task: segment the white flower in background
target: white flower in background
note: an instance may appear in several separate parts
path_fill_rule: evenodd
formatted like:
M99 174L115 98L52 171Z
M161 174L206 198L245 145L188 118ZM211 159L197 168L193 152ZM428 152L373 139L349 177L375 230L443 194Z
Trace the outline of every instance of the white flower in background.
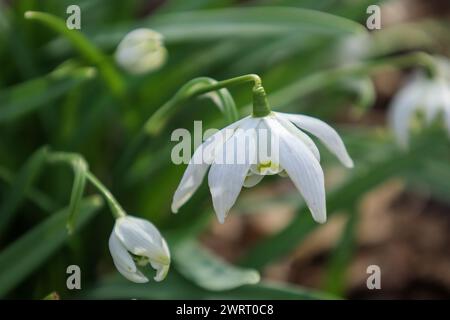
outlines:
M442 59L437 59L438 73L435 77L431 77L422 72L418 72L412 76L402 89L397 94L393 99L389 107L389 122L392 129L399 144L404 148L408 147L409 141L409 133L412 121L417 112L422 112L428 125L433 121L441 114L444 118L445 124L450 135L450 66L449 62Z
M163 36L157 32L150 29L141 28L132 31L123 38L119 44L115 54L116 62L125 70L133 74L142 74L156 70L164 64L167 58L167 51L163 44Z
M157 229L153 224L146 220L126 215L116 219L115 225L109 240L109 247L115 266L122 275L129 280L138 283L144 283L150 281L137 267L143 267L149 264L156 270L156 276L153 278L157 281L162 281L166 276L168 272L170 264L170 253L166 242Z
M250 187L256 185L266 175L278 174L282 176L289 176L305 200L315 220L321 223L326 222L326 211L324 181L323 171L319 163L320 157L318 149L309 136L301 130L307 131L321 140L330 151L335 154L346 167L353 168L353 162L349 156L341 139L335 130L321 120L307 116L274 112L264 117L247 117L232 124L213 135L197 148L174 195L172 205L172 210L175 214L181 206L187 202L200 185L209 167L208 179L214 207L219 222L223 223L228 212L235 202L243 186ZM260 131L266 131L269 142L267 148L271 149L268 156L261 156L260 148L265 144L258 140ZM229 151L235 152L232 161L223 161L225 155L228 160ZM240 157L246 161L236 161Z

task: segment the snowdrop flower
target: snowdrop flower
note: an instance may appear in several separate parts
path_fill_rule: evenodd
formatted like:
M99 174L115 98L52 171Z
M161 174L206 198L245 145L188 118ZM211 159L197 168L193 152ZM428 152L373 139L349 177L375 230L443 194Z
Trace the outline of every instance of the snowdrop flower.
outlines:
M146 220L126 215L116 219L114 228L109 239L109 247L115 266L122 275L129 280L138 283L144 283L150 281L137 267L143 267L149 264L156 270L156 276L153 278L157 281L162 281L166 276L168 272L170 263L170 253L166 242L157 229L153 224Z
M389 109L389 123L394 133L397 140L401 147L407 148L409 143L409 131L412 118L418 111L422 112L428 125L437 118L439 114L443 114L447 130L450 135L450 63L442 59L438 59L438 74L431 78L423 72L418 72L412 76L402 89L398 93L391 102Z
M156 70L164 64L167 58L167 51L163 44L163 36L157 32L150 29L141 28L130 32L125 36L119 44L115 56L116 62L125 70L133 74L141 74Z
M181 206L187 202L200 185L209 168L208 180L214 208L219 222L223 223L227 214L235 202L243 186L250 187L260 182L265 175L272 175L289 176L309 207L313 217L317 222L322 223L326 221L326 211L324 181L324 175L319 162L320 158L319 152L314 142L304 131L308 132L317 137L346 167L353 168L353 162L347 152L343 142L337 132L323 121L309 116L274 112L270 112L266 115L261 117L249 116L232 124L213 135L197 148L193 155L173 198L172 210L175 214ZM265 145L269 152L260 152ZM265 134L268 142L261 141ZM231 161L224 161L224 156ZM245 159L239 162L237 158Z

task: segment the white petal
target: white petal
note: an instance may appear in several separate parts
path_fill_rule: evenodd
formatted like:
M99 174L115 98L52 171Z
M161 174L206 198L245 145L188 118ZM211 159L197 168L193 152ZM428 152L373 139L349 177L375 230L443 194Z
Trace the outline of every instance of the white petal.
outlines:
M211 167L208 177L208 181L212 198L214 208L219 222L223 223L228 212L235 202L239 194L252 162L254 162L254 151L249 148L254 144L256 139L254 130L261 119L248 118L242 125L231 138L218 148L215 155L215 160ZM246 138L250 139L246 143L242 143Z
M131 256L126 249L122 244L113 231L110 236L109 241L109 247L113 260L114 264L119 272L126 278L131 281L138 283L143 283L148 282L148 278L143 275L137 268Z
M289 115L287 114L279 113L275 113L277 116L277 120L290 132L295 136L302 140L314 155L319 162L320 160L320 154L318 149L316 145L312 139L296 127L288 120L288 117L280 116L283 115Z
M154 261L162 263L169 263L170 259L164 249L161 235L154 225L148 221L130 216L126 216L117 219L114 230L116 235L127 250L138 256L145 256Z
M145 283L149 281L149 280L142 272L137 269L136 270L135 272L130 272L122 268L122 266L118 265L115 260L113 260L116 267L119 272L127 279L133 282L138 283Z
M170 263L166 264L162 264L157 262L150 261L151 266L157 271L154 280L159 282L165 279L168 273L170 267ZM168 246L164 238L162 238L162 242L163 250L166 252L167 258L168 256L170 260L170 254Z
M156 270L156 274L154 278L155 281L159 282L165 279L168 273L169 269L169 265L166 265L154 262L150 262L152 267Z
M448 84L445 91L443 98L444 104L444 114L443 112L444 120L445 124L449 135L450 135L450 84Z
M244 181L243 186L247 188L253 187L254 186L260 182L264 177L264 175L261 175L252 173L248 175L247 176Z
M390 125L400 146L406 148L409 143L409 130L411 117L418 107L424 92L424 87L427 84L422 80L421 75L418 75L408 82L393 99L389 107L389 111L388 116Z
M304 198L310 210L315 221L322 223L326 221L326 205L325 198L324 177L322 169L319 163L307 146L301 141L295 137L275 119L266 118L265 121L272 129L273 133L279 135L280 151L280 163Z
M235 130L246 118L244 118L226 127L210 137L200 146L196 150L193 155L178 187L174 195L171 207L172 212L177 213L180 207L188 201L201 184L206 173L213 159L215 150L217 146L222 144L232 136L229 134L231 130Z
M299 115L282 113L276 113L277 116L284 118L290 121L300 128L309 132L315 136L322 141L327 148L341 161L343 165L349 168L353 168L353 162L348 153L342 140L337 132L330 126L326 123L316 118L311 117L303 115Z
M113 231L110 236L109 241L109 249L112 257L116 265L120 265L123 269L129 272L134 273L136 270L136 266L131 256L123 245L117 237Z
M436 81L430 82L426 88L425 93L423 100L423 105L426 121L429 125L435 119L439 112L444 106L445 92L446 90L444 81L434 80Z

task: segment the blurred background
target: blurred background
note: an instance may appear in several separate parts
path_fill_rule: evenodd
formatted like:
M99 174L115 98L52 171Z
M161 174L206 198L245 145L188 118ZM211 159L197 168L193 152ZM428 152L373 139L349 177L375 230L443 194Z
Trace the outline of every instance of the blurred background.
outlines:
M259 0L249 1L227 0L84 0L0 0L0 298L41 299L54 291L61 299L84 298L192 299L196 298L307 299L338 297L352 299L450 299L450 146L447 133L438 125L418 136L409 153L399 150L387 125L386 114L390 100L418 66L381 68L331 81L309 81L313 75L348 65L419 51L450 57L450 5L448 1ZM157 136L137 139L146 120L186 82L201 75L220 80L249 73L260 74L274 110L318 116L339 131L356 165L352 171L344 168L318 143L325 172L329 218L325 225L316 224L290 180L270 176L254 188L243 190L223 226L216 222L206 182L176 216L169 211L172 196L186 166L170 162L172 143L169 136L176 127L192 130L194 120L203 120L203 126L221 128L227 121L209 99L193 99L184 105ZM113 265L107 243L114 222L108 209L91 186L87 187L74 234L69 236L64 226L74 177L69 166L49 164L42 147L81 154L94 174L110 189L128 213L151 220L169 241L173 265L166 281L137 285L122 278ZM123 36L137 27L150 27L163 35L168 54L166 62L158 69L141 75L129 74L114 63L113 54ZM47 12L66 21L66 8L73 3L81 7L81 31L100 52L108 63L89 60L63 35L40 23L24 19L24 12L31 10ZM251 102L250 85L230 88L241 116L246 116ZM365 30L368 5L381 6L381 30ZM81 266L81 290L68 290L66 284L68 265ZM368 290L366 283L369 265L379 265L381 272L381 290ZM105 64L112 68L121 86L114 87L104 71ZM130 145L137 146L130 156ZM259 272L262 280L255 284Z

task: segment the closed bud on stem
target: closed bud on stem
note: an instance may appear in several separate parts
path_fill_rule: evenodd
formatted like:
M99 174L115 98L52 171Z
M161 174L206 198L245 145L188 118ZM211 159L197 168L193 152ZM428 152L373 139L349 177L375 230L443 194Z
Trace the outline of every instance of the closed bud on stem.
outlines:
M150 221L126 215L116 219L115 225L109 240L109 248L115 265L118 270L124 277L133 282L140 283L144 283L149 281L147 277L138 269L144 267L150 264L156 271L155 281L162 281L166 276L168 272L170 264L170 254L167 243L158 230Z
M163 43L163 36L159 33L150 29L142 28L131 31L126 35L118 45L115 55L116 62L126 71L133 74L144 74L158 69L163 66L167 58L167 51Z

